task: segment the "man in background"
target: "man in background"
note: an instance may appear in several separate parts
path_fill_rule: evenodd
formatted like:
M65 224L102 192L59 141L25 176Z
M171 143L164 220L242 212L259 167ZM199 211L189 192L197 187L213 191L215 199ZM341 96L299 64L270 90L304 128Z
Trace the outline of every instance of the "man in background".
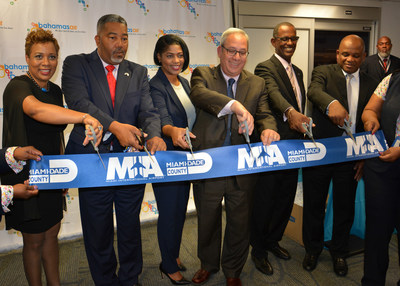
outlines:
M379 82L385 77L390 74L394 71L400 68L400 58L395 56L391 55L392 44L390 38L386 36L382 36L378 41L376 46L378 51L378 53L367 57L364 62L361 66L361 71L365 72L375 79Z

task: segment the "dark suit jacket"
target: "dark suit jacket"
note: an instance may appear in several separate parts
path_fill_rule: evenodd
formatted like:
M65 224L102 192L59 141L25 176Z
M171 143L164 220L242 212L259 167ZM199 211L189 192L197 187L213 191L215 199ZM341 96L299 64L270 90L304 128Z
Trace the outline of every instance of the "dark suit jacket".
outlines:
M104 128L104 135L107 131L110 125L115 119L119 122L133 125L137 127L141 127L148 135L148 139L157 136L161 137L160 118L151 100L147 74L147 69L135 63L125 60L122 61L119 66L116 86L115 103L115 108L113 109L111 98L104 68L96 50L90 54L84 54L68 56L64 62L62 77L62 87L67 105L71 109L87 113L99 120ZM82 146L84 136L84 126L80 124L76 124L70 136L69 144L74 144L78 153L83 153L94 152L90 144L86 147ZM113 147L115 151L122 151L122 147L113 135L106 142L102 142L99 148L101 152L107 152L111 141L113 141Z
M160 115L161 123L161 128L166 125L170 125L178 127L185 128L188 126L187 116L184 108L169 81L164 73L160 67L157 73L150 81L150 86L151 96L155 107L157 108ZM189 82L184 78L178 75L178 78L187 94L190 95L190 89ZM169 137L163 135L162 139L163 138L167 145L167 149L170 150L180 149L180 148L173 146L172 139Z
M313 108L312 117L316 125L313 129L313 134L315 138L323 138L340 136L343 134L343 130L334 125L326 114L326 110L329 104L334 100L338 100L343 107L348 111L348 105L346 84L346 80L341 68L338 64L333 64L331 65L324 65L316 67L312 73L312 79L308 91L308 98L313 104ZM363 132L364 130L361 115L369 99L373 93L378 83L377 81L365 73L360 71L360 86L356 120L356 132Z
M400 58L396 57L397 56L390 55L390 60L391 62L388 70L385 74L385 72L380 64L380 59L378 55L379 54L373 54L375 55L368 56L363 63L360 68L361 70L362 71L366 73L379 82L382 81L383 78L392 73L396 70L400 69Z
M269 97L271 108L278 126L278 131L282 139L300 139L304 137L302 133L290 129L287 119L284 123L283 118L284 112L291 106L300 112L294 92L288 75L284 67L276 56L274 54L270 59L258 64L255 69L255 75L262 77L265 81L266 87ZM306 102L305 89L303 81L303 72L293 64L293 68L301 91L302 103L302 110L304 111Z
M199 150L210 148L219 147L223 145L226 135L226 129L229 116L217 117L218 114L231 99L227 95L227 84L222 74L219 64L217 67L198 67L193 72L191 80L191 92L190 97L196 109L197 118L193 128L193 132L197 137L193 142L194 149ZM268 104L268 97L265 88L265 81L259 77L254 75L247 71L243 70L238 80L235 99L244 105L245 108L254 116L255 126L261 135L262 130L267 129L272 129L277 131L276 123L273 117ZM237 118L234 114L232 117L231 136L231 145L246 144L243 134L238 134L238 123ZM237 176L238 183L245 182L250 183L251 176ZM260 137L256 140L260 141Z

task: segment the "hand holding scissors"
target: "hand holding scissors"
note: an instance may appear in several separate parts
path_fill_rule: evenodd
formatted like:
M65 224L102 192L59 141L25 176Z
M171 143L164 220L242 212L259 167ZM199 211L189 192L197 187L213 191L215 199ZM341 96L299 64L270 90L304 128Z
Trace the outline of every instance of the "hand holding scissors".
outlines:
M104 163L100 155L99 151L98 146L96 146L95 142L97 142L97 137L95 132L93 126L89 125L88 126L89 129L91 133L90 135L88 129L85 130L85 135L90 138L92 138L94 139L90 141L94 149L97 153L105 170L106 170L105 164Z
M303 129L304 127L305 132L304 134L308 136L313 142L316 148L318 148L318 147L314 139L312 131L313 123L313 122L312 118L308 118L310 119L309 123L303 122L302 125Z
M348 136L350 136L353 141L354 141L356 145L357 143L352 133L351 129L352 121L351 123L351 118L348 119L350 120L344 119L344 122L343 126L338 125L339 128L344 130Z

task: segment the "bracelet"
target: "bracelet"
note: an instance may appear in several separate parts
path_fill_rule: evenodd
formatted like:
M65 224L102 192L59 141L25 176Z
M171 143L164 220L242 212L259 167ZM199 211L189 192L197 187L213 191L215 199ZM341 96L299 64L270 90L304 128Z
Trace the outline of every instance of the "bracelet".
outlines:
M85 119L89 114L88 115L87 113L83 115L82 118L82 124L83 124Z
M290 107L287 112L287 118L290 119L290 113L292 110L296 110L292 107Z

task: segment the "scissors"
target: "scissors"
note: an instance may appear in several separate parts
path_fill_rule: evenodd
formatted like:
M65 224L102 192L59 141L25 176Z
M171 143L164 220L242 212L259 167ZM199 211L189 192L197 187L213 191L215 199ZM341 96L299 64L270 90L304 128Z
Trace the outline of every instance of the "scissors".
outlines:
M302 127L306 130L305 132L305 136L306 134L313 142L316 148L318 148L318 147L315 141L313 136L312 129L313 122L312 118L308 118L310 119L309 123L304 122L302 123Z
M247 122L247 120L244 120L242 123L244 124L245 128L243 135L244 135L246 143L248 144L250 151L251 154L253 158L256 158L253 153L251 148L249 134L249 130Z
M357 143L351 131L351 130L350 126L352 125L351 118L348 119L350 120L344 119L344 124L345 125L341 126L338 125L339 128L344 130L348 136L350 136L353 141L354 141L356 145Z
M144 146L143 147L145 151L152 161L154 164L154 161L149 152L146 146L145 141L143 130L140 127L139 130L141 132L141 136L139 138L139 136L135 134L136 137L138 141L140 146Z
M186 126L185 140L189 146L193 159L194 159L194 156L192 146L189 132L189 128L187 127Z
M97 140L96 134L95 134L93 126L89 125L89 128L92 134L93 135L88 135L88 131L86 128L85 133L86 134L84 135L89 136L89 138L93 138L94 139L90 141L94 149L97 153L105 170L107 170L106 169L105 165L100 155L99 150L97 146L95 146L95 143Z

